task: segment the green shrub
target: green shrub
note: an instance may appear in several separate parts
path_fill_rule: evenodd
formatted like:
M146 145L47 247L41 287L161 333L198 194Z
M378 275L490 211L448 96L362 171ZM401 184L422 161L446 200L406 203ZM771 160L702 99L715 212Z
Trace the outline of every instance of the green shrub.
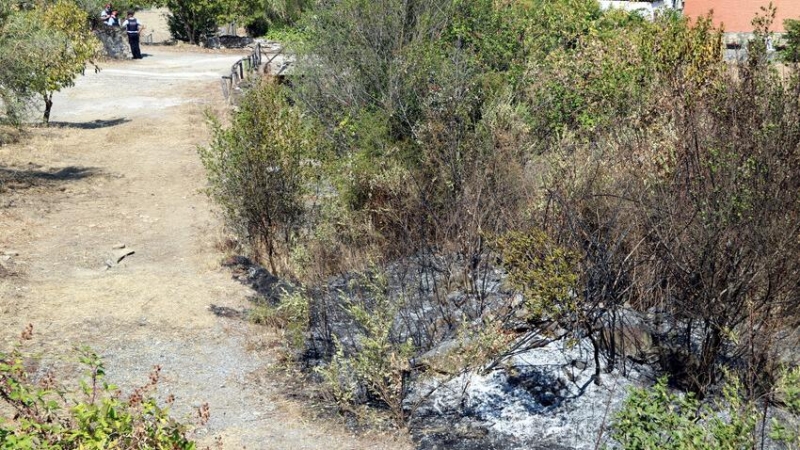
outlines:
M287 342L291 351L303 351L305 343L305 335L309 325L310 300L303 292L298 291L291 294L283 295L279 304L275 306L264 304L257 305L249 314L249 319L254 323L271 326L284 331Z
M330 363L316 370L322 376L331 399L350 409L359 402L364 403L363 394L359 399L359 393L364 388L369 397L377 400L387 407L393 419L398 426L404 426L407 417L403 402L408 392L408 378L410 374L410 360L415 350L411 340L398 342L393 334L395 318L400 307L397 300L390 299L385 292L385 279L380 276L369 279L365 276L358 281L368 286L370 307L352 298L344 307L356 324L355 351L350 354L346 353L341 343L336 340L336 351Z
M800 20L794 19L786 19L784 22L784 27L786 31L784 38L786 42L786 46L782 53L783 58L786 62L795 63L800 62Z
M619 300L616 296L618 282L608 270L609 266L615 263L613 255L587 249L580 253L561 244L543 230L535 229L526 232L512 231L496 239L496 246L501 255L501 261L513 288L524 296L526 310L523 315L529 322L536 324L554 322L565 328L572 338L588 337L593 347L594 383L601 384L601 333L605 329L604 319L618 307ZM615 355L612 351L609 358L608 370L613 370ZM599 236L581 235L585 241L603 239Z
M524 295L529 314L528 317L531 322L536 322L546 319L558 319L563 315L573 314L574 310L570 305L571 299L575 296L578 280L578 259L577 254L555 243L543 230L533 230L529 232L511 232L497 239L496 245L501 255L502 263L508 274L511 285Z
M135 390L125 399L115 386L104 382L105 370L100 358L88 349L81 350L80 362L88 368L86 376L79 380L80 392L74 393L61 386L51 372L41 379L36 379L28 370L24 362L30 358L17 349L7 353L0 353L0 412L0 450L68 450L72 449L101 450L113 448L123 450L145 449L160 450L192 450L196 445L186 438L184 426L169 417L168 409L159 406L153 394L158 383L160 367L154 369L147 384Z
M304 198L310 169L315 164L310 158L317 149L317 141L312 129L305 122L299 110L289 105L282 87L274 83L265 81L255 86L246 93L229 127L224 127L217 118L211 117L212 139L208 147L199 149L201 160L207 172L209 185L208 194L222 209L226 223L244 242L248 243L255 257L265 254L273 272L277 272L276 255L279 246L289 247L305 214Z
M301 18L304 12L308 10L313 6L313 2L309 0L237 0L239 13L243 18L248 34L255 37L262 36L274 28L288 28L296 24ZM277 40L283 44L287 43L282 40Z
M520 77L528 52L531 38L526 36L526 27L531 20L530 15L535 9L522 2L498 2L490 0L453 0L453 14L443 36L450 44L468 51L474 55L480 65L491 71L507 72L512 77Z
M666 89L681 89L685 95L696 95L704 84L713 83L722 65L721 32L706 18L702 18L693 25L686 18L670 13L659 14L652 23L619 11L610 11L584 25L592 29L571 39L573 44L555 47L530 65L524 92L531 109L536 133L546 140L555 137L562 137L566 131L574 131L584 138L584 133L610 133L634 125L644 128L656 117L662 115L664 110L659 98Z
M759 416L754 404L744 403L739 399L738 385L730 384L725 388L723 401L715 409L701 402L691 393L685 394L672 393L667 386L666 378L661 378L652 388L633 388L622 408L615 416L611 429L611 438L622 448L628 450L686 450L741 449L755 448L755 431Z
M769 437L777 441L787 443L793 448L800 448L800 407L800 368L796 368L784 371L777 384L775 395L778 404L782 406L789 413L789 417L773 417L770 422L771 428Z
M170 32L173 38L193 44L199 44L207 35L216 33L218 23L223 16L230 12L232 7L235 2L214 0L164 0L163 3L170 11L167 19Z
M798 419L800 412L800 369L783 370L774 393L782 411L771 405L760 405L761 401L742 400L741 384L729 376L716 403L702 402L692 393L683 394L670 391L665 376L650 388L635 388L631 390L620 411L615 414L611 427L611 437L614 447L629 450L680 450L751 449L763 445L767 436L777 444L794 448L800 443ZM771 406L775 413L767 413ZM772 415L768 423L765 415Z

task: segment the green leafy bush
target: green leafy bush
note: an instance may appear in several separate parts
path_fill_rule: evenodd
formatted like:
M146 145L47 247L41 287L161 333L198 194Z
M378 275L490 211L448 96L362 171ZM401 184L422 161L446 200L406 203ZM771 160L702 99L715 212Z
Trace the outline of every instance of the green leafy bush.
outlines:
M784 60L791 63L796 63L800 62L800 20L794 19L786 19L784 22L784 27L786 31L784 38L786 42L786 47L782 52Z
M199 149L201 159L207 173L209 183L208 194L222 209L226 224L250 245L254 255L265 255L273 272L277 272L276 249L279 245L289 246L305 213L303 198L314 162L310 159L318 149L316 137L298 109L290 106L282 86L266 81L248 90L232 119L230 127L225 127L217 118L211 117L212 139L208 147Z
M406 419L406 413L403 402L408 392L408 379L411 370L410 360L414 353L414 347L411 341L398 341L394 332L394 322L399 307L398 300L389 298L385 292L385 280L382 276L366 278L359 280L367 284L370 298L369 307L353 298L343 306L358 327L357 334L354 338L356 350L352 353L346 353L341 343L336 341L336 351L330 363L318 368L317 372L323 377L329 397L344 407L350 409L358 403L364 403L365 399L358 394L364 389L369 397L377 400L387 407L393 419L398 426L404 426Z
M163 450L192 450L196 445L186 437L186 428L169 416L168 409L160 406L153 395L159 380L160 367L154 368L148 383L134 390L126 399L115 386L104 381L105 369L99 357L88 349L81 350L80 362L88 368L86 376L79 380L80 390L77 394L62 387L52 372L40 379L30 373L25 363L30 358L17 349L0 355L0 450L68 450L72 449L101 450L113 448L124 450L142 449Z
M762 400L743 400L741 384L729 375L716 402L700 401L693 393L677 393L670 390L665 376L650 388L635 388L631 390L621 410L616 413L611 425L611 437L614 448L638 450L674 449L678 450L749 449L761 446L769 439L783 448L796 448L800 441L798 416L800 412L800 369L795 368L781 372L775 393L776 405L764 405Z
M523 2L497 2L489 0L453 0L453 15L443 35L448 42L474 55L480 65L493 72L506 72L512 77L520 77L526 58L529 54L532 38L526 35L532 14L537 9Z
M163 4L171 11L167 17L169 29L173 38L193 44L199 44L207 35L216 33L218 24L222 18L231 12L237 2L229 0L222 1L216 0L163 0Z
M800 448L800 404L800 368L795 368L784 371L777 384L775 391L775 396L778 404L782 406L788 414L787 416L772 417L770 421L771 427L769 437L777 441L789 444L790 448Z
M628 450L679 450L746 449L756 447L756 426L759 420L759 414L754 404L740 401L737 384L726 385L722 401L717 409L699 401L693 394L679 394L670 392L665 378L661 378L652 388L638 388L632 389L622 409L616 414L612 427L611 438L622 448Z
M529 320L536 322L545 319L558 319L563 315L573 314L574 310L569 305L576 292L578 280L578 255L554 242L544 231L534 230L529 232L511 232L497 239L497 248L502 258L502 263L508 274L510 283L524 295L529 312Z
M262 36L274 28L285 28L289 29L295 25L301 18L304 12L312 8L314 2L310 0L239 0L238 4L239 15L244 18L248 32L252 36ZM285 44L284 40L279 41Z
M305 335L309 325L309 299L305 293L299 291L283 295L279 304L275 306L267 304L258 304L249 314L249 319L256 324L269 325L284 331L287 342L291 351L303 351L305 343Z

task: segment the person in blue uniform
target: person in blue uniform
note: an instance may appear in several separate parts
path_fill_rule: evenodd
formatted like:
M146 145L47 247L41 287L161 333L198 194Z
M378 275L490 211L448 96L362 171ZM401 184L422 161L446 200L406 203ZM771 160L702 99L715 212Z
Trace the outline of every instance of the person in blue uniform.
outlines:
M144 29L144 25L135 18L133 10L129 10L127 14L127 19L122 24L122 28L126 30L128 36L129 42L133 56L133 59L142 59L140 47L140 32Z

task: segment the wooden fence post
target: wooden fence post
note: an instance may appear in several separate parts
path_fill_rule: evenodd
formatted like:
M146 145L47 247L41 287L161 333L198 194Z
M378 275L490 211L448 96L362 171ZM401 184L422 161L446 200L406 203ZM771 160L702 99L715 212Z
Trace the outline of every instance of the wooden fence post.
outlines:
M231 72L230 76L222 76L223 81L222 85L224 97L228 98L231 96L234 87L238 86L239 83L245 79L245 71L250 72L258 72L262 63L262 51L260 43L257 42L252 52L247 56L242 58L231 66ZM267 62L267 66L282 50L282 49Z

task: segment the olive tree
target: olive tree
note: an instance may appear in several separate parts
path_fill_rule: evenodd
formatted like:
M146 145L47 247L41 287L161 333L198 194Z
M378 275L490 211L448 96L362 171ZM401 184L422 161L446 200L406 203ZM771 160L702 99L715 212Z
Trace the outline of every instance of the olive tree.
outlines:
M91 64L98 51L99 42L88 27L86 12L71 0L59 0L52 4L41 4L31 8L11 9L0 30L0 67L0 83L7 114L12 110L14 102L38 97L44 101L43 122L48 123L52 109L54 93L66 87L72 86L77 75L83 73L87 65Z

